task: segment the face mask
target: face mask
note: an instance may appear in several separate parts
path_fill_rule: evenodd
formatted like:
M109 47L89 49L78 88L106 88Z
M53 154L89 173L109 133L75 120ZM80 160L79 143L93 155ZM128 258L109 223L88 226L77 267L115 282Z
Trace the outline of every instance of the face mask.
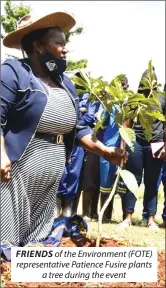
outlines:
M48 52L43 53L45 54L40 54L39 56L39 60L44 69L47 74L48 75L54 78L55 77L63 73L66 69L67 63L66 65L66 60L62 59L59 59L50 53Z

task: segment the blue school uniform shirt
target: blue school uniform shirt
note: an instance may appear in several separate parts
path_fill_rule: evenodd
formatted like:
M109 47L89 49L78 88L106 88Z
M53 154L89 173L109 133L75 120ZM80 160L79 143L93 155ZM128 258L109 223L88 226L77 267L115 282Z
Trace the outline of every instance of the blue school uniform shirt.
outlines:
M102 142L108 147L119 147L121 138L120 135L119 130L116 124L115 119L115 109L113 108L111 113L108 113L110 112L104 110L101 105L100 110L103 110L102 117L106 117L106 119L103 125L105 127L106 125L106 127L103 133L103 140ZM113 164L107 161L102 157L100 157L100 192L105 193L110 193L111 191L112 186L116 170L116 165Z
M95 114L96 114L98 110L100 105L99 101L95 101L91 103L89 101L88 103L89 95L90 94L86 93L84 94L79 96L79 108L85 107L87 110L87 112L83 113L79 111L81 119L82 119L83 123L81 124L86 125L87 125L92 128L93 128L96 121L96 119Z

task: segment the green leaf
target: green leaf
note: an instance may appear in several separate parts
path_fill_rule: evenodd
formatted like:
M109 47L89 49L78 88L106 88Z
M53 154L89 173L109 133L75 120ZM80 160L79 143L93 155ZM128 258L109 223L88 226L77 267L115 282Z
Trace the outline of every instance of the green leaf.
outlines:
M103 126L103 124L107 117L102 117L104 118L100 118L96 124L93 130L94 130L95 133L100 129L104 130L106 127L107 126Z
M152 117L149 116L148 118L148 115L145 115L145 111L140 110L139 115L139 120L141 125L143 129L144 134L148 142L151 140L152 136L152 125L153 121Z
M146 100L146 98L143 94L137 93L129 97L128 102L128 104L131 104L137 102Z
M92 93L91 93L88 99L89 104L90 103L94 103L92 102L96 101L96 96Z
M118 91L116 87L112 86L109 87L108 85L106 88L105 86L105 91L111 96L115 99L115 100L120 98L119 95Z
M118 127L121 127L123 123L122 124L123 120L123 116L122 113L121 113L118 111L116 111L115 114L115 121Z
M154 104L160 107L161 105L159 101L159 97L158 93L155 92L157 91L152 91L152 95L154 100L156 104Z
M163 111L161 109L161 105L158 101L157 99L151 98L145 98L144 102L143 100L142 103L139 105L143 104L147 105L147 109L151 109L153 106L157 108L161 111Z
M141 81L141 82L144 86L146 88L151 90L151 86L150 82L147 78L143 78Z
M130 171L123 169L125 170L123 170L119 168L118 171L119 172L121 177L123 180L123 181L127 187L135 196L137 198L136 194L137 194L139 186L138 188L138 185L135 177Z
M166 92L164 91L156 91L156 93L157 93L164 96L165 98L166 96Z
M82 87L90 89L89 88L89 87L87 83L82 79L79 77L75 76L71 78L73 82L77 85Z
M125 142L129 146L132 151L134 151L133 141L134 143L136 140L136 136L134 130L130 129L131 128L120 127L119 130L121 136Z
M103 89L102 89L98 86L94 86L92 89L92 93L95 94L100 95L98 96L102 96Z
M111 100L112 99L106 99L102 102L103 104L106 108L108 112L111 112L112 111L113 103Z
M87 88L86 90L84 89L76 89L76 94L77 92L78 96L84 94L84 93L88 93L89 92Z
M79 71L81 76L87 84L89 88L90 89L91 89L91 85L90 78L82 69L78 69L78 73Z
M136 115L134 114L136 114L136 110L137 110L138 110L138 106L137 105L137 109L135 110L131 109L131 106L130 108L127 104L125 107L124 105L123 112L123 123L124 121L124 120L133 119L134 119Z
M154 110L152 111L146 111L146 114L152 117L161 121L165 121L166 120L164 115L159 112L160 111Z
M163 86L159 83L157 83L156 87L161 87Z
M114 81L116 89L117 89L118 97L118 98L122 98L124 93L124 92L121 81L120 81L118 77L115 77Z
M117 75L110 83L111 87L113 85L115 85L115 79L117 79L121 82L126 76L126 74L119 74L121 75Z
M148 63L148 76L150 83L152 83L154 79L154 77L152 65L152 61L151 59Z

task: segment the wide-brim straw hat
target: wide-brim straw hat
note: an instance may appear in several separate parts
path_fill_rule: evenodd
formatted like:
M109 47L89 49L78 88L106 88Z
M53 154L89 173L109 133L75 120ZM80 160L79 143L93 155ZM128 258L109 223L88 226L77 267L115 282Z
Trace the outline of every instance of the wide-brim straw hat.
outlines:
M45 16L41 18L39 18L35 17L30 14L28 14L22 17L19 21L17 25L17 29L14 31L8 34L3 40L4 47L5 46L11 48L15 48L20 49L21 47L21 42L24 37L25 36L31 32L34 31L41 29L57 26L61 28L64 33L68 32L75 24L76 23L74 18L69 14L64 12L55 12L53 13Z

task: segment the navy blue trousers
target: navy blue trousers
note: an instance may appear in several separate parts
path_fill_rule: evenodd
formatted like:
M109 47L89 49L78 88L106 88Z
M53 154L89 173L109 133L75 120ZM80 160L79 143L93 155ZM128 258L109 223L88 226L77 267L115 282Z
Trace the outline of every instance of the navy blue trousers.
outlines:
M164 165L161 170L157 185L157 189L159 189L159 187L162 181L163 184L164 192L164 200L165 198L163 212L162 217L165 222L166 220L166 162L164 162ZM144 199L144 207L142 216L147 219L148 218L147 205Z
M65 169L62 176L57 193L59 197L64 199L71 200L75 199L78 189L80 175L83 163L84 155L84 149L78 146L75 146L73 152L71 160L71 163L66 164Z
M157 203L158 185L158 181L160 174L164 161L156 158L153 158L150 146L148 144L146 141L140 141L134 144L134 152L129 152L129 158L126 164L125 168L134 174L136 178L139 187L142 181L143 171L144 169L144 182L145 186L144 201L144 206L149 216L154 216L157 211ZM126 188L127 193L122 195L122 202L123 212L133 213L135 208L136 198L133 193ZM121 180L120 183L121 186Z

